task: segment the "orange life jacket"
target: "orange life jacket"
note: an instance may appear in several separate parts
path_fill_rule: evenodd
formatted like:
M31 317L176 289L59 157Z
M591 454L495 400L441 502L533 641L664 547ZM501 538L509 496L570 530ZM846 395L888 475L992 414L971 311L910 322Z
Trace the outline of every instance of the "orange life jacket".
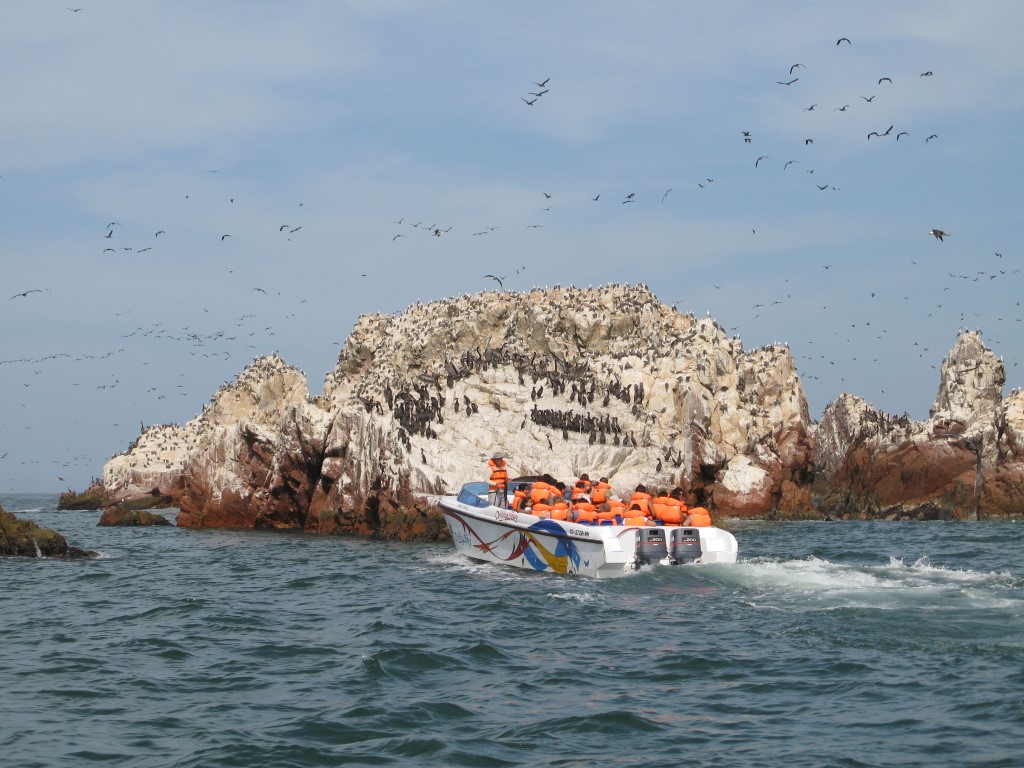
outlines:
M600 504L608 500L608 493L611 489L610 484L598 481L593 487L593 490L591 496L593 503Z
M652 497L649 493L639 492L634 492L630 499L629 504L631 508L635 504L639 506L640 511L646 514L651 510L649 504Z
M552 488L553 487L543 481L535 481L531 487L530 492L530 497L534 504L539 503L547 503L548 498Z
M507 484L508 473L503 460L496 460L492 458L488 460L488 465L491 469L490 482L489 490L493 492L502 489L506 488Z
M684 506L681 501L670 497L659 497L651 502L653 514L655 519L671 525L676 525L681 524L684 518Z
M594 522L599 518L592 505L586 504L588 505L578 505L575 507L576 511L576 522L584 524L589 524Z
M574 501L585 496L589 498L590 490L585 482L586 481L579 481L573 488L571 494L572 501Z
M555 520L560 520L562 521L567 520L569 512L568 507L562 507L559 505L551 508L550 519Z
M527 491L516 489L511 504L511 508L516 511L522 511L523 506L528 496Z
M623 521L623 525L632 526L647 526L647 518L644 516L634 516L632 517L625 517Z
M703 507L693 507L689 512L691 519L690 525L697 527L706 527L712 525L711 517L707 509Z
M552 508L551 506L545 503L538 502L533 504L532 511L533 513L539 516L539 513L544 512L550 512Z

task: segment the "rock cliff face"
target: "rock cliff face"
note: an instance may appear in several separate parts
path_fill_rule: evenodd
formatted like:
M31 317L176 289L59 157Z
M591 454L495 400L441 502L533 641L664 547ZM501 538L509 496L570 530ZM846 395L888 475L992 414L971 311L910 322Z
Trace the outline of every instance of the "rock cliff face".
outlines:
M486 478L485 460L495 449L505 451L512 476L548 472L569 482L583 472L606 476L623 494L641 482L659 487L681 484L691 500L724 515L758 515L774 509L801 514L811 512L810 489L814 463L812 429L803 390L787 347L775 346L747 351L709 318L699 319L664 305L644 286L614 285L597 289L558 288L521 293L485 293L414 306L399 315L368 315L359 319L319 397L311 398L304 375L275 356L258 359L215 395L199 417L183 427L149 427L126 454L113 458L104 471L104 484L122 494L180 489L179 526L296 528L325 533L352 532L402 538L443 536L444 525L434 506L437 495L455 491L465 482Z
M1004 367L975 331L962 333L942 366L938 393L928 419L920 422L879 412L860 398L845 394L827 407L816 433L817 469L824 495L820 506L825 513L841 516L880 516L913 513L920 517L973 518L981 510L986 517L1020 516L1024 508L1024 395L1016 391L1003 400Z

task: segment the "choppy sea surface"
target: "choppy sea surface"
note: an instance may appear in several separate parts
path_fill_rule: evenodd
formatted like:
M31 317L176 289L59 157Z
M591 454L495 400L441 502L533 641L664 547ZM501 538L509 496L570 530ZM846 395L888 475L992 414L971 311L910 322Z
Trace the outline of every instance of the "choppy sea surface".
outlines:
M0 559L0 762L5 766L275 766L394 765L509 766L849 766L1024 765L1024 525L1016 523L810 523L726 522L740 541L740 561L734 565L647 568L625 578L605 581L535 574L469 562L445 544L402 544L297 534L157 528L97 528L98 512L56 512L56 496L0 496L4 509L62 532L71 544L103 553L99 560L73 562L36 559Z

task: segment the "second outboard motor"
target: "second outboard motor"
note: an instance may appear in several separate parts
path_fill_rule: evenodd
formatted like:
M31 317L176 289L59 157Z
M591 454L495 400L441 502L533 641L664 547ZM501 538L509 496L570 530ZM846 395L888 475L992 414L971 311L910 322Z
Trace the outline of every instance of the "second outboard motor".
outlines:
M679 564L695 562L701 557L702 551L698 528L679 527L671 529L671 559L673 564Z
M636 557L638 566L656 563L667 557L668 553L664 529L652 527L640 528L637 535Z

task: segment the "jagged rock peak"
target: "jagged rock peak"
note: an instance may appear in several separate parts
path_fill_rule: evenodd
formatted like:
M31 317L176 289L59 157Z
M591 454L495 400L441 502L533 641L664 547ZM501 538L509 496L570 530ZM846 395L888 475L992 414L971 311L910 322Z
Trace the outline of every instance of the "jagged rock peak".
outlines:
M258 424L276 426L280 418L283 403L295 404L309 400L308 384L304 373L274 353L266 356L257 357L238 374L233 382L222 384L206 406L198 419L202 428L212 424L222 427L242 421Z
M956 433L983 445L987 453L994 453L999 426L1007 421L1003 413L1002 387L1005 381L1005 366L985 344L978 331L962 331L942 364L937 395L927 421L912 421L907 415L893 416L875 408L861 398L844 393L826 408L816 434L817 471L830 480L837 473L852 448L865 443L873 444L881 449L886 445L898 445L903 441L926 442Z
M952 349L942 365L938 393L930 413L933 419L947 421L952 431L960 432L971 428L975 423L990 425L1002 402L1002 390L1006 377L1003 363L983 342L979 331L965 331L960 333Z

